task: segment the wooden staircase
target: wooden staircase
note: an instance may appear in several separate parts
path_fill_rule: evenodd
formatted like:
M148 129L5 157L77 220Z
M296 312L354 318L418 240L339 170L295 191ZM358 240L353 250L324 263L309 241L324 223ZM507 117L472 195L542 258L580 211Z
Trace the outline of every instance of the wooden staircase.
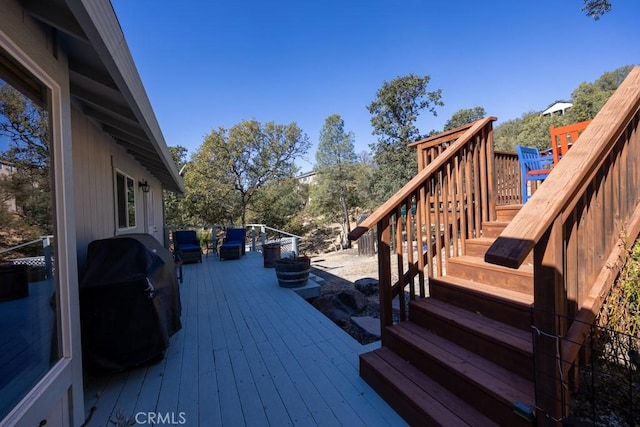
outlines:
M429 279L429 297L411 301L409 305L409 320L385 328L382 348L360 356L360 372L362 377L412 425L478 425L532 425L535 402L533 353L531 333L531 309L533 302L533 266L526 261L517 270L486 263L483 258L485 252L519 209L518 205L514 207L499 207L497 221L482 223L483 237L466 241L466 255L448 260L445 276Z

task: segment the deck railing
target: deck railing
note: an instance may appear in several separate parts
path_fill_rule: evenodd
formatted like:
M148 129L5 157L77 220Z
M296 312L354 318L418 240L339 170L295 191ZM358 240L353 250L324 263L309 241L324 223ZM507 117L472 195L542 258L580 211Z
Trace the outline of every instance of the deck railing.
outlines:
M509 152L495 151L494 156L496 183L496 197L498 206L518 204L522 203L521 186L521 172L517 154Z
M438 147L446 147L418 172L416 176L350 233L349 238L354 241L369 230L375 228L377 232L381 318L384 341L384 327L393 324L392 300L397 295L400 300L399 320L406 320L405 291L407 287L411 299L426 295L426 278L442 276L449 258L466 254L466 240L481 236L482 222L495 219L496 210L494 162L486 159L493 159L492 123L497 118L489 117L449 132L446 138L437 138Z
M234 228L243 227L246 231L246 237L245 245L247 251L257 252L261 252L264 245L270 243L280 243L283 255L288 253L299 255L300 242L302 237L285 231L276 229L265 224L245 224L245 226L221 224L209 224L205 225L167 226L165 247L171 248L171 243L169 237L174 230L183 229L191 229L201 234L201 244L207 255L211 252L215 252L218 244L218 234L224 234L223 230L227 228Z
M32 268L37 267L44 268L44 273L47 279L53 277L53 248L52 241L54 237L53 235L47 235L31 241L15 246L0 250L0 259L3 262L22 265L26 265ZM38 256L17 256L11 257L7 254L32 245L42 246L42 255Z
M640 231L640 68L636 66L576 142L487 252L485 261L516 268L533 249L534 263L534 328L538 335L549 339L538 340L536 348L536 377L537 405L544 414L539 420L554 423L567 413L560 397L570 389L570 370L589 331L588 327L599 311L627 255L627 243L636 239ZM556 322L559 316L573 321Z

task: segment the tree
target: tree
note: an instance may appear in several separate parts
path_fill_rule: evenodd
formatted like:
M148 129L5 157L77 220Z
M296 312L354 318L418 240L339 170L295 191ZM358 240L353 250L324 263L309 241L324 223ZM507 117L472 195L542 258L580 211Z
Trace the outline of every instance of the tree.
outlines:
M595 20L599 20L599 18L610 11L612 7L610 0L584 0L584 5L582 9L586 14L587 16L591 17Z
M470 109L463 109L459 110L453 114L449 120L445 123L444 127L444 131L450 130L467 124L483 118L487 115L486 110L482 107L477 106Z
M378 136L378 141L370 146L373 152L376 167L374 171L375 193L378 202L386 200L414 176L417 171L416 153L407 146L411 142L418 140L421 136L415 124L420 112L425 109L436 115L435 107L444 105L441 99L441 90L427 92L426 88L430 80L430 76L420 77L412 74L403 77L399 77L389 82L385 81L376 94L376 99L369 104L367 108L371 114L372 134Z
M165 220L167 224L183 226L191 223L188 219L180 196L173 192L165 190L163 192L163 200L165 212ZM182 146L177 146L173 147L168 147L174 163L176 167L179 171L186 167L188 150Z
M543 151L550 147L550 140L549 127L563 125L568 123L566 117L557 115L543 116L538 112L530 112L522 115L520 118L503 123L494 130L494 145L496 150L501 151L515 152L515 144L530 147L536 147Z
M344 128L344 122L338 113L326 118L325 123L320 133L318 148L316 152L316 169L318 174L317 183L315 187L313 200L320 211L339 219L341 226L341 247L346 248L351 247L351 241L347 238L351 230L350 223L350 210L354 205L357 198L355 170L353 166L356 159L354 148L354 136L352 132L346 132Z
M294 176L297 170L294 160L308 151L310 143L295 122L288 125L281 125L270 122L263 125L255 120L248 120L240 123L227 130L220 128L206 136L202 145L195 154L185 174L185 180L194 186L187 196L191 212L196 218L207 219L209 223L224 220L240 220L242 224L246 223L247 210L259 190L272 181Z
M573 91L571 101L573 105L564 116L554 115L542 117L541 112L531 112L524 114L519 118L505 122L496 127L494 134L495 149L505 151L515 151L515 145L534 146L540 149L547 149L550 145L549 127L566 125L572 123L593 119L602 107L626 77L633 67L629 66L624 66L613 71L604 73L593 83L582 83Z
M10 142L9 146L1 155L4 160L9 162L16 168L11 177L3 182L3 191L10 194L16 201L22 216L22 220L26 225L38 227L40 235L53 234L52 187L51 188L48 114L45 109L8 84L0 81L0 137Z
M573 107L568 112L569 122L577 122L592 119L615 91L633 68L632 65L622 67L610 72L605 73L592 83L583 82L573 91L572 96Z
M309 185L300 183L296 178L285 178L278 180L272 181L255 194L251 208L251 212L247 215L251 215L251 222L266 224L270 227L290 232L296 234L301 232L300 228L297 223L298 216L304 209L309 197Z

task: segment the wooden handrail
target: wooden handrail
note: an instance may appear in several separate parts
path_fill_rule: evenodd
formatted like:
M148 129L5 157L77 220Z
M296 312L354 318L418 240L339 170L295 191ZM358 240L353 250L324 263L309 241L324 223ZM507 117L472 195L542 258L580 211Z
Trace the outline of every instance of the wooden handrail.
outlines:
M440 144L446 142L453 140L457 138L470 128L476 122L472 122L449 130L414 142L409 144L408 143L408 147L423 146L421 147L432 147Z
M635 240L640 232L640 109L640 67L635 67L543 183L487 251L484 261L514 268L518 268L533 249L534 295L533 326L539 333L535 347L536 388L540 391L536 406L551 419L559 419L564 411L559 402L566 402L562 396L569 390L570 370L576 361L591 325L600 310L627 256L626 242Z
M518 268L535 245L549 228L554 220L565 212L571 211L580 198L585 188L600 168L630 120L640 107L640 67L635 67L621 86L611 97L589 126L585 130L576 143L556 166L553 171L486 253L484 261L514 268Z
M420 157L425 153L418 152L419 158L427 161L417 175L350 233L348 238L356 240L367 231L375 228L377 238L382 340L385 341L385 327L391 325L395 320L406 321L405 290L409 295L409 299L427 296L428 279L443 276L448 260L466 254L466 240L481 236L483 222L494 220L496 213L496 183L492 123L497 118L489 117L465 126L466 130L455 140L439 146L427 156ZM398 318L393 317L392 300L397 294L400 299Z
M457 151L472 139L480 129L484 128L489 123L498 119L495 117L488 117L472 123L464 133L446 150L432 162L423 169L389 199L352 231L348 236L351 241L356 240L373 227L383 218L394 212L403 201L418 189L423 182L431 175L447 163L450 159L456 155Z

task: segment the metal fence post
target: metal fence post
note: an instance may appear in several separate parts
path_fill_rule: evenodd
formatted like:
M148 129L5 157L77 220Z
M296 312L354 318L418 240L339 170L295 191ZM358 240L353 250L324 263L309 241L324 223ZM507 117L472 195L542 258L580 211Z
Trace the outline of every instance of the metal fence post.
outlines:
M294 256L298 256L298 244L299 238L297 237L293 237L292 240L292 252L296 255Z
M52 257L52 252L50 239L49 235L42 238L44 256L45 262L45 266L46 278L53 278Z

